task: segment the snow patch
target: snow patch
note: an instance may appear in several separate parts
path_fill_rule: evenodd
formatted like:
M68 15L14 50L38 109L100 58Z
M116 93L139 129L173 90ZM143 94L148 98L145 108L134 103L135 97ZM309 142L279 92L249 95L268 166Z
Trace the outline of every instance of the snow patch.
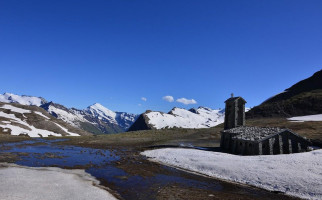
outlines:
M322 121L322 114L318 114L316 115L299 116L297 117L288 118L288 120L296 122L314 121Z
M289 195L307 199L322 199L322 150L316 150L311 152L291 154L256 156L240 156L217 152L213 152L191 149L166 148L166 149L149 150L140 153L150 158L150 160L172 166L221 179L254 186L272 191L279 191Z
M89 200L87 199L96 200L102 200L100 199L112 200L116 199L112 194L98 186L100 182L83 170L70 170L51 167L36 167L38 168L20 166L13 164L0 163L0 199L5 200L14 200L31 199L38 200L42 199L51 200Z
M6 104L4 105L0 108L11 110L13 112L24 114L25 113L31 113L31 111L29 110L24 109L16 107L11 105Z
M48 120L50 120L50 118L46 116L42 113L37 111L34 111L34 114L35 112L38 116L39 115Z
M31 137L38 137L43 136L41 137L56 136L61 136L61 134L56 133L46 130L36 128L33 126L24 121L23 121L19 118L18 118L13 114L8 114L0 111L0 117L3 117L11 120L11 122L14 122L18 124L22 125L22 127L13 125L11 124L0 124L0 128L1 127L4 129L10 129L11 131L11 135L18 135L23 134L27 135ZM27 127L29 129L21 128L23 127Z
M79 134L75 133L69 132L67 128L65 128L60 125L56 123L55 124L59 127L65 132L69 134L69 136L81 136Z
M66 111L62 109L57 108L51 105L48 108L48 112L53 115L54 112L58 117L58 119L60 119L71 125L75 127L78 127L78 124L76 124L80 121L81 122L90 122L85 119L84 116L79 113L71 113Z

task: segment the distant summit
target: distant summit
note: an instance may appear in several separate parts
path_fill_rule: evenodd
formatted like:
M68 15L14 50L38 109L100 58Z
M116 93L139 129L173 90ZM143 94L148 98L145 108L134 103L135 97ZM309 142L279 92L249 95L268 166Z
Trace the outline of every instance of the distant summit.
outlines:
M145 130L154 129L177 128L207 128L215 126L224 122L224 113L219 110L215 110L205 107L193 108L189 110L184 109L175 107L167 113L156 111L151 111L149 110L144 113L140 115L133 125L129 129L129 131Z
M36 97L24 95L21 96L10 93L5 93L1 95L0 96L0 102L9 103L18 103L22 105L32 105L39 106L47 102L44 98L40 97Z

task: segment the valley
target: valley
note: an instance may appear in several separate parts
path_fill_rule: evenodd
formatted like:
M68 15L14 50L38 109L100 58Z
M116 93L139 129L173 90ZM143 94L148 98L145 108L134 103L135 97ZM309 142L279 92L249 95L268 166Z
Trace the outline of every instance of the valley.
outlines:
M24 138L28 141L15 141L9 137L0 136L1 141L0 146L1 151L0 156L0 162L13 162L21 165L37 167L50 167L54 166L66 169L84 169L88 173L100 180L102 185L108 188L111 193L116 197L120 199L219 199L227 198L228 199L297 199L296 198L274 193L244 185L240 185L204 176L197 175L148 161L145 157L139 154L144 150L165 147L188 148L186 149L202 148L205 150L218 151L219 139L217 132L222 128L218 127L210 129L199 129L195 130L191 129L185 131L179 130L156 130L144 131L133 133L123 133L115 135L108 135L56 138L32 139ZM12 140L10 143L4 142Z

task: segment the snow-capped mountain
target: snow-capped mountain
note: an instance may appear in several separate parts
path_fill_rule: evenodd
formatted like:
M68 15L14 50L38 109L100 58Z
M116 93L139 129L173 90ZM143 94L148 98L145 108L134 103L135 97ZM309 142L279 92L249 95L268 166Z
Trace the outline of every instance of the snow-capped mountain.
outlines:
M0 94L0 102L9 103L18 103L22 105L32 105L39 106L47 102L44 98L40 97L36 97L23 95L22 96L13 94L11 93L3 93L5 94Z
M123 130L128 130L133 123L135 122L139 115L125 112L116 112L116 116L115 119L117 122L119 126L123 128Z
M70 136L89 135L89 133L79 129L71 126L61 120L57 119L49 114L44 110L36 106L23 105L16 103L0 103L0 134L23 135L27 135L31 137L37 137L60 136Z
M140 115L137 121L130 127L129 131L141 130L152 129L176 128L207 128L215 126L224 122L224 112L221 110L215 110L205 107L193 108L189 110L174 107L169 113L165 113L156 111L148 111Z
M106 108L100 104L98 103L96 103L90 106L86 109L85 108L85 112L89 114L89 115L99 119L99 120L108 121L110 123L118 124L117 123L116 119L115 121L116 115L116 113Z
M75 109L73 108L69 109L62 105L56 103L50 102L48 103L46 103L40 106L41 107L47 111L48 113L57 118L62 120L71 125L75 127L81 127L81 123L84 122L88 122L84 117L85 114L84 111Z
M123 130L127 130L135 121L138 116L138 115L125 112L115 112L110 110L98 103L95 103L87 108L85 111L88 114L93 117L95 117L103 121L116 124L122 128Z
M11 103L18 103L22 105L33 105L38 106L46 110L50 114L56 118L60 119L74 127L82 129L89 132L97 134L110 133L116 133L125 131L134 123L138 116L134 114L123 112L115 112L108 109L102 105L98 103L92 105L83 110L72 108L66 108L65 106L52 102L48 102L44 99L40 97L36 97L21 95L23 96L7 93L2 94L4 95L0 95L0 102Z
M77 127L92 133L98 134L107 133L116 133L125 131L133 124L137 117L137 115L133 114L126 113L116 112L110 110L98 103L92 105L83 110L72 108L67 108L59 104L54 103L50 102L41 106L43 108L52 115L59 119L61 119L66 122L75 127Z

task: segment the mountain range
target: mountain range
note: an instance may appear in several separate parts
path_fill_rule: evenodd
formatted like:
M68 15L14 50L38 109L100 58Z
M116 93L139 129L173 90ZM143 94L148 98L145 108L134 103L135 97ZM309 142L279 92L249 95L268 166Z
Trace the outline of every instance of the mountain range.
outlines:
M98 103L96 103L82 110L74 108L68 108L62 105L53 102L49 102L41 97L36 97L24 95L21 96L19 95L9 93L5 93L2 95L0 95L0 102L9 103L15 103L26 106L37 106L44 109L51 115L58 119L60 119L65 122L72 126L94 134L102 134L117 133L126 131L134 122L139 115L123 112L115 112L108 109Z
M125 112L116 112L112 111L100 104L96 103L82 110L74 108L68 108L58 103L50 102L43 98L24 95L18 95L9 93L0 94L0 102L19 104L26 107L30 106L33 107L38 107L43 109L54 118L59 119L73 127L94 134L102 134L117 133L127 131L131 131L151 129L178 128L207 128L215 126L223 122L224 118L224 110L214 110L206 107L192 108L188 110L176 107L167 113L155 111L147 111L140 115L133 114Z
M37 97L4 93L0 98L0 133L10 133L16 135L24 134L36 136L63 135L80 135L117 133L127 131L173 128L207 128L215 126L224 122L225 110L216 110L205 107L193 108L189 110L175 107L167 113L148 110L140 115L133 114L125 112L115 112L98 103L93 104L85 109L68 108L62 105L47 100L41 97ZM289 117L307 115L322 114L322 69L310 77L295 84L284 91L268 99L258 106L251 109L246 109L246 117L251 118L274 117Z

